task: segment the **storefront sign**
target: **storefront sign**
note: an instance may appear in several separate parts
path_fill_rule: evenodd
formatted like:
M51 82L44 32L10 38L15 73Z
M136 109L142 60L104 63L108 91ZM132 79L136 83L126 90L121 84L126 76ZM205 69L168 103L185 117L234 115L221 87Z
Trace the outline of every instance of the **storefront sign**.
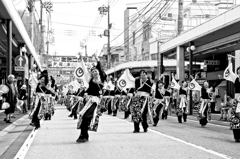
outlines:
M204 60L204 65L220 65L220 61L218 60Z

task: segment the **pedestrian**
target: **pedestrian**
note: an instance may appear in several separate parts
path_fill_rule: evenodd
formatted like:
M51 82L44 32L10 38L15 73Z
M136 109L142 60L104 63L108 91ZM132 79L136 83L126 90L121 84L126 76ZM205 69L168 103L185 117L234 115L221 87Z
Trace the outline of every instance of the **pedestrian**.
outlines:
M22 108L22 113L25 114L27 113L27 90L25 89L27 89L26 85L22 85L22 87L20 89L20 95L19 100L23 101L23 104L21 110Z
M80 135L76 141L76 142L81 143L83 143L89 141L89 137L88 130L97 131L99 119L100 114L101 114L99 105L102 94L103 85L107 77L104 71L102 70L100 62L97 58L96 55L94 56L97 61L97 63L96 67L92 67L91 70L91 78L89 82L89 86L85 95L87 96L87 101L84 107L79 113L79 117L77 125L77 129L81 129Z
M149 106L150 94L152 90L152 86L153 84L151 80L147 75L146 71L145 70L141 70L140 73L140 77L136 78L135 81L135 95L132 99L131 109L132 119L134 123L134 129L133 133L139 133L140 131L139 124L142 123L142 126L144 130L144 132L147 132L148 130L147 116L148 112L151 117L151 112ZM154 70L152 68L152 76L153 80L155 76L154 74Z
M10 75L9 75L7 79L6 86L8 87L9 91L8 93L2 95L3 97L3 102L6 102L10 104L10 107L9 108L5 110L6 118L3 120L7 123L12 123L11 120L11 116L15 111L17 100L17 90L15 86L14 81L15 76L12 74Z

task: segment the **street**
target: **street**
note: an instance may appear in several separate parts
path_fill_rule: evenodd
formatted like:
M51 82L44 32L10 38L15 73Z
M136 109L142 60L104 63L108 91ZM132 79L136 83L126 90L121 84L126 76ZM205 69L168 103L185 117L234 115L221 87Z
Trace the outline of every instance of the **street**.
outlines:
M225 126L210 124L203 128L199 125L197 121L189 120L186 123L178 124L176 117L171 116L166 120L160 120L160 121L157 127L149 126L149 131L144 134L142 130L136 134L132 133L133 129L133 123L128 120L123 120L123 113L119 112L117 117L115 117L104 114L100 118L100 120L98 132L90 132L90 142L80 144L75 142L79 135L80 131L76 129L76 122L78 121L67 117L69 113L64 106L56 105L56 113L51 121L43 121L40 129L35 131L30 132L29 129L24 130L29 132L29 137L25 136L25 140L22 145L18 145L20 150L14 154L15 158L21 158L30 159L34 158L39 159L50 158L55 159L67 158L71 159L78 158L88 158L92 159L99 158L130 158L135 159L144 158L162 158L166 159L171 158L179 158L183 159L188 158L200 159L231 158L239 158L240 154L239 147L239 143L235 143L233 139L232 133L227 126ZM5 153L0 158L2 159L7 158L11 155ZM19 136L16 140L24 139L24 137ZM29 119L25 119L24 123L29 122ZM8 148L13 149L14 144ZM7 142L7 140L3 140L2 141Z

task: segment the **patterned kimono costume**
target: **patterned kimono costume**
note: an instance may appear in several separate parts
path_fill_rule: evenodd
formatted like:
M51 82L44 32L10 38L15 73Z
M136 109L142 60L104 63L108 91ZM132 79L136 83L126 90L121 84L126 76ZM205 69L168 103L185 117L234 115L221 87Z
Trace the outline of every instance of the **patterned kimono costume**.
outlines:
M85 90L79 88L77 92L75 93L74 102L74 103L71 108L71 113L70 117L73 116L74 116L74 119L77 119L77 115L78 111L80 111L84 105L83 104L84 100L83 96L84 97Z
M50 94L51 92L44 86L40 87L40 85L39 83L36 89L36 94L34 104L34 108L30 115L30 116L32 119L32 125L33 123L35 127L38 128L40 127L40 121L44 116L44 114L46 111L48 103L47 98L45 96L46 94Z
M177 114L179 123L182 123L182 116L184 120L184 122L186 122L188 110L187 108L188 104L186 103L188 103L187 98L187 91L185 90L181 87L179 90L180 102L177 107L176 114Z
M70 111L71 109L71 107L73 103L74 92L70 90L69 90L67 94L66 95L65 105L68 110Z
M98 62L96 68L99 72L100 77L101 81L101 83L96 83L95 83L93 79L90 80L88 89L87 90L88 99L87 99L86 103L82 109L79 113L79 116L77 124L77 129L81 129L81 133L79 137L79 139L84 139L88 140L89 136L88 134L88 130L94 131L96 132L98 127L99 119L100 114L101 116L100 105L99 107L100 101L100 95L102 95L102 91L103 85L101 84L102 82L103 84L106 79L106 74L103 72L99 61Z
M124 91L122 91L121 96L119 103L119 111L120 111L124 112L128 110L126 106L127 106L128 98L127 97L127 93Z
M101 107L101 111L102 113L106 111L107 111L107 106L106 102L108 98L109 92L108 90L103 90L103 94L101 99L100 102L99 106Z
M207 92L206 88L204 88L202 87L201 91L201 95L202 101L201 105L198 111L198 117L200 125L205 126L208 122L209 121L211 120L211 101L210 103L211 92ZM219 85L222 81L223 80L219 80L213 85L213 89Z
M233 132L234 138L236 142L240 142L240 80L239 76L235 75L237 74L231 74L230 72L230 78L232 75L232 81L236 81L234 83L235 90L235 94L233 104L231 109L230 110L230 114L231 114L229 119L230 121L230 129L234 131Z
M158 86L159 80L156 85L156 88L154 96L154 101L152 105L153 105L152 113L154 124L154 126L156 126L159 120L159 118L162 114L163 110L165 107L164 95L165 93L165 87L160 89ZM168 87L167 85L166 89Z
M132 115L132 119L134 123L134 131L139 132L139 123L142 122L143 129L146 130L147 130L148 126L147 120L147 116L149 113L150 119L151 120L153 124L153 121L152 116L150 108L151 106L149 105L151 89L152 85L153 85L149 78L144 82L142 84L142 82L138 77L135 81L135 85L136 93L134 97L132 98L132 102L130 108L131 113Z
M115 87L114 96L112 105L111 109L112 107L111 111L112 110L114 116L116 116L117 112L117 111L119 108L120 102L122 98L121 96L122 92L118 87Z

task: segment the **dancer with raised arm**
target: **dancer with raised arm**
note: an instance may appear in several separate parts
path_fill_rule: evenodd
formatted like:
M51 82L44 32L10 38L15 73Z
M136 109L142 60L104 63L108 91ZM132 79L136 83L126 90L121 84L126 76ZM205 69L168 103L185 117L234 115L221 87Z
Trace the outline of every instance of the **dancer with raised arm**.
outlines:
M136 79L135 80L135 95L132 99L131 109L132 119L134 123L134 129L133 133L139 133L140 130L139 125L141 121L142 125L144 132L146 132L148 131L147 114L152 112L150 112L149 104L150 94L152 90L152 86L153 84L151 80L147 75L146 71L145 70L141 70L140 73L140 77ZM154 70L152 70L152 77L154 80Z
M81 143L87 142L89 139L88 129L89 130L97 131L99 119L100 111L99 102L100 104L100 99L102 95L102 92L103 84L107 77L104 71L102 70L100 62L96 56L97 55L94 56L97 61L97 66L95 67L93 66L90 71L91 71L91 78L89 82L89 86L87 90L85 95L87 96L87 101L85 105L81 111L79 113L79 117L77 125L77 128L82 130L81 131L79 137L76 141L76 142Z
M235 91L234 100L232 104L231 114L229 120L230 118L230 128L233 132L234 137L235 141L236 142L240 142L240 66L236 69L236 73L233 72L232 67L232 57L230 54L228 57L229 64L227 68L224 72L224 78L229 81L233 82L234 84Z

